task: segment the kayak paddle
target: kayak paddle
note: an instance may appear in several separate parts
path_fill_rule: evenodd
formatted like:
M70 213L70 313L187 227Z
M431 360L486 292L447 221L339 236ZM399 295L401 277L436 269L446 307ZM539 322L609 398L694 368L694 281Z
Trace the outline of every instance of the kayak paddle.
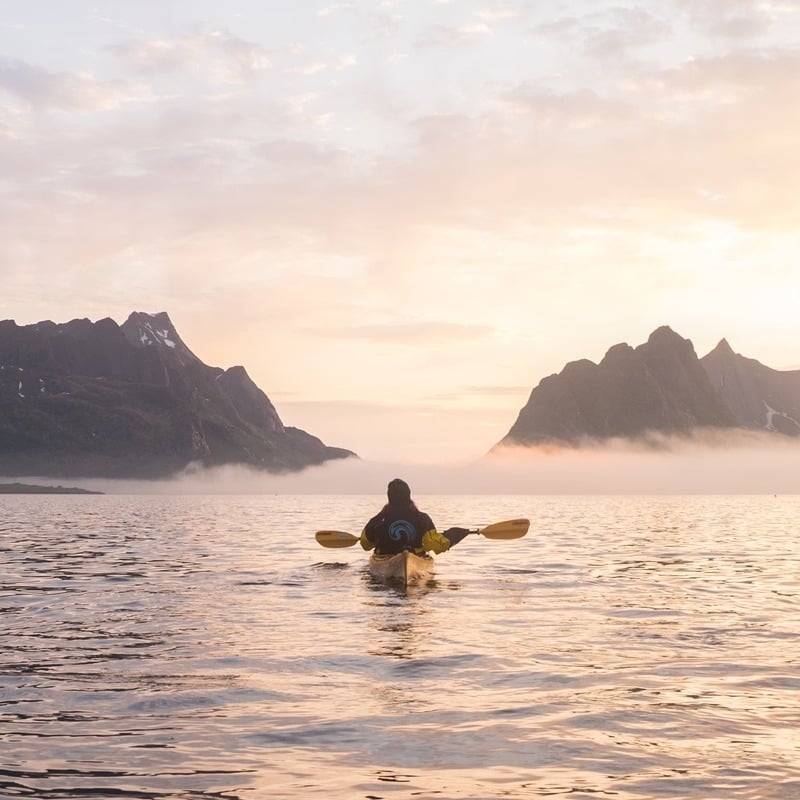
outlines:
M523 518L519 518L491 524L483 528L470 532L492 539L514 539L524 537L529 530L530 520Z
M330 530L317 531L315 535L316 540L323 546L331 548L341 548L351 546L358 542L360 538L350 533Z
M507 540L521 538L527 534L530 523L528 519L520 518L494 523L480 529L470 530L469 533L478 534L490 539ZM328 530L324 530L316 532L315 537L319 544L325 547L334 548L350 547L359 541L360 537L347 532Z

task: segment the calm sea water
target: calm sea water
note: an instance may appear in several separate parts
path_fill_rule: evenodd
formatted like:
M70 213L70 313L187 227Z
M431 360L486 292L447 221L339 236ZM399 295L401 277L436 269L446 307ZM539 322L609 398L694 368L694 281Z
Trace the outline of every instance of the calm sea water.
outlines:
M0 796L4 798L352 798L398 800L414 798L800 798L800 497L419 497L440 528L528 516L533 528L525 539L503 542L471 537L437 560L435 580L423 587L400 591L371 581L361 549L325 550L312 539L317 528L358 531L381 497L263 496L2 496L0 524Z

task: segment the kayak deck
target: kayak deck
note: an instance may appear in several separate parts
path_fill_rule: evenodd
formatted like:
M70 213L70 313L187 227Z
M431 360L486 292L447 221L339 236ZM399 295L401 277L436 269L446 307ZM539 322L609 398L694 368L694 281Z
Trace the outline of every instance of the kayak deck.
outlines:
M428 555L421 556L409 551L404 551L398 554L388 555L372 554L369 560L369 569L373 577L386 581L396 582L406 585L423 581L430 577L433 569L434 559Z

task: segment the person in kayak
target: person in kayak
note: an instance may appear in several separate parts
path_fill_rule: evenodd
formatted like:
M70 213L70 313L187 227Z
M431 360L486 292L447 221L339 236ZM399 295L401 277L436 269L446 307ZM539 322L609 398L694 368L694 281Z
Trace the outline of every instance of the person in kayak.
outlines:
M365 551L375 549L376 553L383 555L393 554L408 550L421 554L431 551L437 554L444 552L457 543L469 533L467 529L451 528L442 533L438 532L430 516L426 513L419 510L411 498L410 486L400 478L395 478L389 482L387 489L388 502L381 511L369 520L361 533L360 544Z

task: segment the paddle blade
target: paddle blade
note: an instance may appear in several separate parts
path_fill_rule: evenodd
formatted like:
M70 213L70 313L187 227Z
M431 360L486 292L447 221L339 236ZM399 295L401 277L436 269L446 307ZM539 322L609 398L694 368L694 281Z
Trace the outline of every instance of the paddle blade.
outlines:
M346 532L326 530L316 532L315 537L318 543L325 547L336 548L350 547L360 540L358 537Z
M496 539L516 539L525 536L528 531L530 524L529 519L519 518L491 524L479 530L478 533L487 538Z

